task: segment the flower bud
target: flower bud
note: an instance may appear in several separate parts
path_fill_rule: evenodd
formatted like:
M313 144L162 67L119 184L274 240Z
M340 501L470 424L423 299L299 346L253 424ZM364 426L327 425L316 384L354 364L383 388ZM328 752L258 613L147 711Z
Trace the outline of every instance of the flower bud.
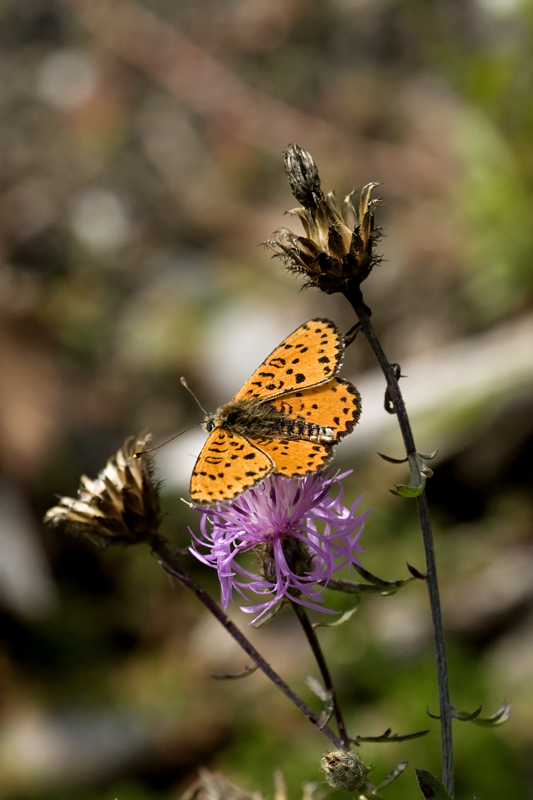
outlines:
M351 792L362 789L365 785L367 775L370 770L366 766L357 754L351 751L341 750L333 750L322 757L320 764L321 768L325 775L327 782L332 788L345 790Z

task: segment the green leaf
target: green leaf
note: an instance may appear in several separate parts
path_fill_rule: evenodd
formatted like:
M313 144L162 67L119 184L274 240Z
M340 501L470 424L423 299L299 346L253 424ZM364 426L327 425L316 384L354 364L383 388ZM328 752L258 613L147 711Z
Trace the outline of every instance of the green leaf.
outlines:
M419 486L415 487L410 485L395 484L395 490L390 490L391 493L398 496L408 498L415 498L419 496L423 493L425 486L425 477L423 481Z
M418 784L424 796L428 800L435 798L438 800L452 800L452 798L442 783L434 776L426 770L419 770L415 770Z
M395 485L395 490L390 490L393 494L403 497L411 498L420 496L424 491L426 479L433 475L433 471L423 462L422 457L418 452L408 457L410 472L410 479L407 485L403 484ZM436 452L428 455L432 458Z

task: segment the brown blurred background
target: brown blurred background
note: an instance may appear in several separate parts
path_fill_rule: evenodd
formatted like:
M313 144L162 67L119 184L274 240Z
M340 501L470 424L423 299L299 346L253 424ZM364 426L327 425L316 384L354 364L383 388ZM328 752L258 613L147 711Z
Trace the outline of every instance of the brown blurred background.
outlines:
M274 769L282 768L294 799L304 780L321 780L317 762L327 743L258 673L242 682L216 683L209 674L241 671L247 660L183 590L172 585L145 548L107 551L43 528L40 518L58 494L74 495L81 472L93 476L128 435L150 428L157 442L198 421L201 413L178 382L184 374L208 409L227 401L280 338L312 316L331 317L345 331L355 322L344 299L305 291L261 245L279 226L292 224L282 213L295 205L284 176L281 152L292 141L313 152L325 189L344 193L380 180L383 263L369 279L364 293L390 361L402 363L404 389L420 451L441 450L428 489L433 511L455 707L491 714L505 698L514 700L512 721L497 731L456 724L457 797L533 797L533 472L530 464L533 435L533 82L533 3L529 0L286 0L5 0L0 7L0 539L0 797L12 800L172 800L193 781L200 765L221 770L245 789L272 796ZM378 735L390 726L400 734L430 726L426 739L362 749L378 783L396 762L409 759L410 769L385 792L393 800L417 797L413 766L440 772L438 724L424 713L438 710L427 596L421 583L394 597L368 599L347 627L322 633L353 735ZM355 470L346 492L374 507L362 540L365 567L388 579L403 577L406 560L423 570L423 552L412 505L390 495L387 488L406 479L405 470L379 460L376 450L402 457L400 434L383 409L383 383L365 343L358 338L347 354L344 373L361 388L364 412L358 429L340 449L337 464ZM199 518L180 501L204 436L197 428L158 455L168 536L183 548ZM313 703L302 677L314 667L289 612L250 636L296 690ZM218 596L215 577L189 559L196 575ZM235 607L231 613L243 627L250 620Z

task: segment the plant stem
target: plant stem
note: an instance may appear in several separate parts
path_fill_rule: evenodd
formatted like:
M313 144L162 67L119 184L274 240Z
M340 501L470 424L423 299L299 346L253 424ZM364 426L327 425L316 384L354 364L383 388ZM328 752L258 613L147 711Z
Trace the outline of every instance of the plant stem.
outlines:
M196 596L208 610L223 626L239 645L253 660L254 664L258 666L263 672L315 726L319 718L290 688L273 669L219 606L186 570L178 558L174 555L163 537L156 536L152 542L152 551L157 554L162 563L181 584L193 591ZM330 728L325 727L320 730L335 747L342 748L343 743Z
M425 553L428 591L433 625L440 711L443 783L452 797L454 792L454 777L452 731L452 722L445 643L438 587L433 539L426 496L424 493L417 498L417 507L423 538ZM361 328L375 355L385 376L390 398L396 412L407 455L415 455L416 449L413 434L395 371L387 359L372 325L368 309L364 302L359 289L353 292L347 291L345 295L357 315Z
M340 708L338 704L335 688L331 676L328 666L315 630L310 622L309 617L304 607L300 603L291 602L292 607L303 629L315 658L324 682L325 688L330 692L333 702L333 708L339 731L340 736L343 743L343 748L348 749L349 745L349 739Z
M451 706L449 692L446 651L438 585L434 546L427 498L425 492L416 499L423 537L425 551L427 575L426 580L428 591L433 624L435 653L437 667L442 745L443 781L445 787L453 798L454 794L454 773Z

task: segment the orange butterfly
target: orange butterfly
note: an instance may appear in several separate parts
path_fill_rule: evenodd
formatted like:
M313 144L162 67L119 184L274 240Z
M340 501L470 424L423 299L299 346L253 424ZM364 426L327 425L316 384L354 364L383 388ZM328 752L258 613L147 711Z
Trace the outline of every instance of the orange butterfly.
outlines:
M289 477L300 477L322 470L333 458L333 444L352 431L360 416L361 405L359 392L350 382L336 377L342 363L344 352L344 340L334 323L326 319L314 319L302 325L282 342L263 362L232 400L204 419L202 425L210 434L199 455L191 477L190 496L195 504L201 505L230 500L273 473Z

